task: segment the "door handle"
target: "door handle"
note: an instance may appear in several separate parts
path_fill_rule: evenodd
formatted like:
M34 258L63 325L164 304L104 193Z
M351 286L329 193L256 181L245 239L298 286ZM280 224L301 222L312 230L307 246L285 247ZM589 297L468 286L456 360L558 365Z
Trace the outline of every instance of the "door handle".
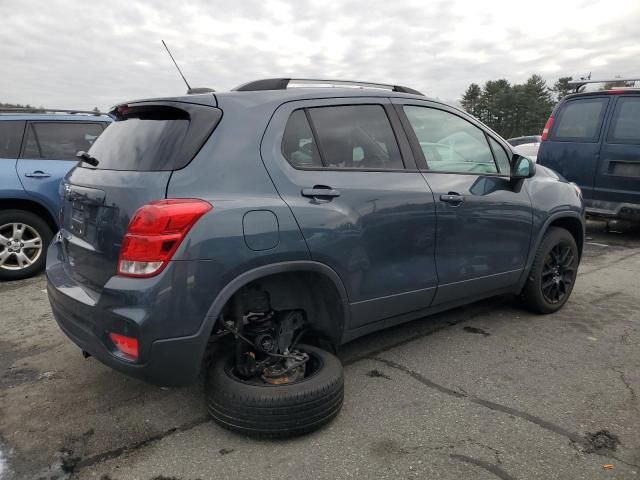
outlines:
M36 170L36 171L30 173L26 173L24 177L37 178L46 178L51 177L51 174L44 172L40 170Z
M464 202L464 196L460 195L456 193L451 193L447 194L442 194L440 197L440 201L448 203L454 205L452 206L457 206Z
M336 190L329 187L321 186L315 186L312 188L305 188L301 191L302 196L314 198L334 198L340 196L340 191Z

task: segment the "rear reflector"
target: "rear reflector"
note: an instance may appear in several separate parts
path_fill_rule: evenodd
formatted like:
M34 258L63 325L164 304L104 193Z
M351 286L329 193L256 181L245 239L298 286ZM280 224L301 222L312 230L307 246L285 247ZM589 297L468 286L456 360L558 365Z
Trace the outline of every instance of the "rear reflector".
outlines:
M135 212L129 224L128 229L123 241L118 262L118 274L131 277L150 277L158 274L164 269L186 235L199 218L213 208L208 202L197 199L168 199L155 201L144 205Z
M541 141L545 141L548 139L549 133L553 125L554 121L554 117L550 116L547 121L542 132L541 139Z
M135 338L122 335L110 332L109 335L110 339L118 350L127 356L133 359L138 359L138 340Z

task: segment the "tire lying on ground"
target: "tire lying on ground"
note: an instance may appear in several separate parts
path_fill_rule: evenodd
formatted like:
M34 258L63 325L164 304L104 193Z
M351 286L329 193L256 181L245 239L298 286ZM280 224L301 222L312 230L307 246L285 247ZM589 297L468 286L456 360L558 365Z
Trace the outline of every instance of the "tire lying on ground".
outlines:
M234 375L232 358L226 357L214 359L208 373L206 385L207 404L209 412L216 423L232 431L256 437L269 438L282 438L300 435L316 430L336 417L342 406L344 395L343 369L339 359L327 351L308 345L300 345L299 349L309 354L310 359L307 363L307 373L303 380L291 384L275 385L263 383L259 380L245 381Z

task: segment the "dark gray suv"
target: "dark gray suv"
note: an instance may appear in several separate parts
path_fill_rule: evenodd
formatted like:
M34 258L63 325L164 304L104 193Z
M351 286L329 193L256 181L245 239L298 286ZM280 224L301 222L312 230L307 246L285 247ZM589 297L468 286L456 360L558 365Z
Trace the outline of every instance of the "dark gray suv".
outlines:
M548 314L564 306L573 288L584 240L584 210L580 190L550 170L512 153L511 147L490 129L456 108L431 100L410 88L364 83L268 79L249 83L229 92L135 101L113 108L115 119L65 179L61 229L50 246L47 261L48 295L59 326L85 353L122 372L162 385L185 385L205 374L208 409L217 423L238 432L271 437L301 434L329 422L340 410L343 398L342 366L333 353L343 343L377 330L497 294L518 293L531 309Z

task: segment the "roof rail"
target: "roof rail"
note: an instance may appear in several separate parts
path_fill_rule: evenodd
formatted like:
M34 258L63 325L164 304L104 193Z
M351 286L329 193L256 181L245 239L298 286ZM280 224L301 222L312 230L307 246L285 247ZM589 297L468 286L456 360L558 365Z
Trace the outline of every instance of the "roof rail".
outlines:
M627 82L631 82L640 81L640 78L635 78L621 78L594 80L589 79L581 80L573 80L568 82L567 81L568 85L575 86L575 92L577 93L581 87L587 84L600 83L610 83Z
M96 116L104 115L104 113L99 111L92 111L69 109L61 109L39 108L35 107L31 108L23 107L0 107L0 113L12 113L39 114L56 113L79 114L90 114Z
M291 87L337 87L360 88L373 88L390 90L395 92L406 93L423 96L421 92L411 88L395 85L358 81L319 79L309 79L303 78L299 79L287 78L271 78L269 79L263 79L249 82L234 88L235 91L285 90Z

